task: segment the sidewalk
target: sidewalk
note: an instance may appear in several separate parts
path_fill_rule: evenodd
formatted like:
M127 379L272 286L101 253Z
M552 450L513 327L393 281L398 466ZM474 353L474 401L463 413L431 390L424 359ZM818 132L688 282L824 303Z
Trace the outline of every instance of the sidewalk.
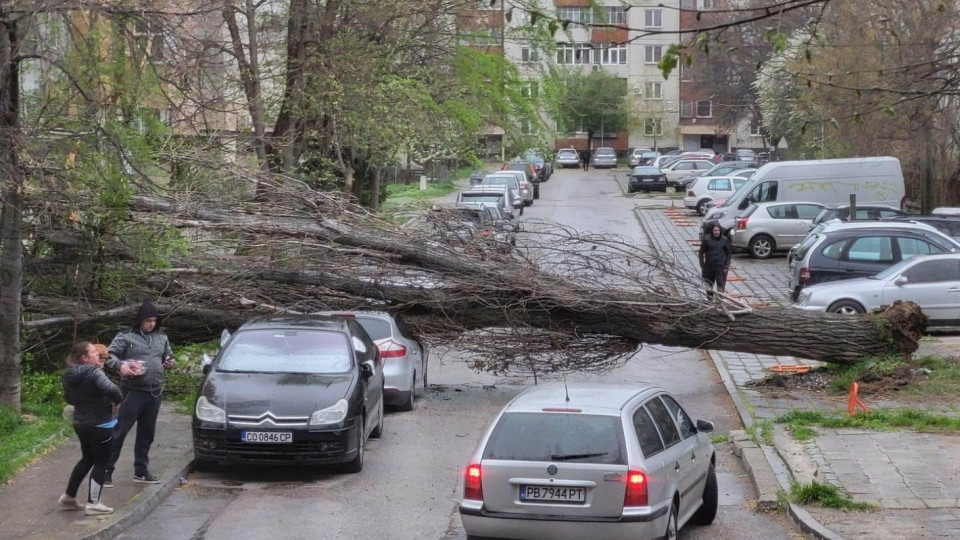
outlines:
M760 445L781 489L788 490L791 481L828 483L840 488L853 500L873 504L878 510L862 512L846 512L810 505L796 512L791 504L790 513L803 529L820 527L820 532L810 533L814 537L882 540L960 537L960 436L918 433L910 430L879 432L869 430L816 428L817 437L803 443L797 441L780 425L774 423L774 446ZM750 384L769 377L769 367L776 364L803 364L815 367L821 363L790 357L778 357L710 350L707 355L720 373L746 428L761 420L769 421L793 409L834 411L845 407L845 399L801 390L765 392ZM759 262L738 257L733 262L727 292L758 308L770 305L789 305L786 288L787 268L782 257ZM637 209L637 217L660 254L692 269L698 268L696 251L700 219L692 215L684 221L674 220L662 209ZM947 351L960 351L960 338L939 338ZM895 407L904 405L892 400L870 402L872 408ZM699 294L695 291L680 290L680 295Z
M111 516L86 517L82 511L63 511L58 508L57 499L63 492L72 469L80 457L79 443L72 431L69 438L19 472L11 482L0 486L0 538L13 539L73 540L110 538L137 521L154 508L187 475L193 457L189 415L174 413L175 403L164 403L158 419L156 437L150 452L150 470L162 480L160 484L134 484L132 480L135 427L128 436L113 476L115 487L104 489L101 501L116 510ZM89 483L85 480L78 493L77 499L85 502Z

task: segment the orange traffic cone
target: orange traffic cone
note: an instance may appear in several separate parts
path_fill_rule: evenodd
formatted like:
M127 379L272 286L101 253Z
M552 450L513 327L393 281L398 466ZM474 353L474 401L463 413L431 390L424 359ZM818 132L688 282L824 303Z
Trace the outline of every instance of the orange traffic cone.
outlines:
M854 415L856 407L858 406L865 412L869 412L869 408L858 397L859 386L857 382L853 382L849 393L847 410L849 415Z

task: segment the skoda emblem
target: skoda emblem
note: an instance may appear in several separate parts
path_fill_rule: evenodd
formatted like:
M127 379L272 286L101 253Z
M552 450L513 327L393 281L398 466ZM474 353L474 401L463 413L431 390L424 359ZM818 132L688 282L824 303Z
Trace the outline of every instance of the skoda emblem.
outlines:
M553 475L557 474L557 466L552 464L548 466L547 470L548 474Z

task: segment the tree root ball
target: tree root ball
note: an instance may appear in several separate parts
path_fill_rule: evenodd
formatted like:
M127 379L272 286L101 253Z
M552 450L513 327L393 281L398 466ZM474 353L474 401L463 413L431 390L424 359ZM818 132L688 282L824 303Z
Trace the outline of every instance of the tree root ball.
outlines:
M898 352L908 357L918 349L920 340L924 334L929 324L929 319L921 310L919 305L910 301L898 300L880 312L879 319L882 326L883 337L891 342Z

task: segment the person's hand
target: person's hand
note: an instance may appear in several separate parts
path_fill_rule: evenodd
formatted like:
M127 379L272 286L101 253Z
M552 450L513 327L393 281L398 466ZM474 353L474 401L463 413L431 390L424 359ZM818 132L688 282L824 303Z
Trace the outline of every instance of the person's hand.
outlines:
M165 370L166 369L171 369L174 365L173 357L168 357L163 360L162 364Z
M131 361L127 361L120 364L120 372L122 376L129 377L134 377L139 376L143 373L140 370L140 366L135 362Z

